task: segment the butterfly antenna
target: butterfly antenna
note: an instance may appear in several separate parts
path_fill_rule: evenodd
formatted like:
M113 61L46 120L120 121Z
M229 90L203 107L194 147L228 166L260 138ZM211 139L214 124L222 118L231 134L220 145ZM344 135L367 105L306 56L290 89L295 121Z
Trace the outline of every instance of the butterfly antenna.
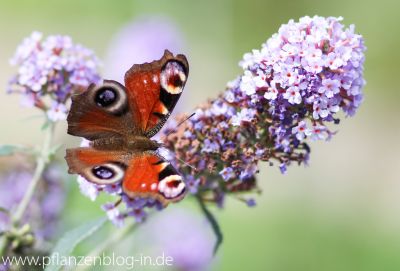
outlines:
M187 117L176 125L175 129L172 130L167 133L166 136L167 137L172 133L176 131L176 127L177 128L185 122L191 118L195 115L195 111L194 113ZM184 164L197 172L200 171L197 168L189 164L175 155L176 154L173 154L175 158ZM167 149L165 145L163 144L160 145L164 147Z
M189 116L180 122L179 122L175 128L175 129L172 130L167 133L166 136L167 137L172 133L176 131L176 127L177 128L185 122L191 118L195 115L195 112L193 113Z
M164 144L160 144L161 146L171 154L171 152L173 156L179 161L189 167L197 172L199 172L199 170L195 167L189 164L185 161L176 156L176 154L170 151ZM167 161L171 162L170 160L166 159ZM160 155L162 156L161 153Z
M183 160L179 158L175 155L176 160L177 159L184 164L192 169L197 172L199 172L199 170L195 167L189 164Z

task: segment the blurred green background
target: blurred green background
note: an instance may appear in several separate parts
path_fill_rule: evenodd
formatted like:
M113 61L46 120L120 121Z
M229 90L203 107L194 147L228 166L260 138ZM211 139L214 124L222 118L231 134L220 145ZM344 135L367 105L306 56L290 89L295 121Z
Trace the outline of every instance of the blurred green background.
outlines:
M312 153L309 167L290 166L287 175L281 175L277 168L265 165L259 177L263 193L257 198L258 206L250 209L234 199L229 199L224 210L213 210L221 225L226 240L212 265L213 270L400 270L400 180L398 171L400 167L399 85L398 66L400 62L399 1L381 0L351 1L347 0L327 1L227 1L186 1L182 0L134 1L123 0L115 1L87 0L43 1L0 1L0 85L5 89L7 81L16 71L7 63L21 40L35 30L50 34L62 33L72 36L73 40L93 49L100 58L104 58L111 38L124 25L139 16L150 15L167 16L178 25L185 40L185 51L190 57L191 73L183 106L188 112L201 101L214 97L225 88L226 82L233 79L241 72L237 64L244 53L256 48L291 18L296 19L305 15L344 16L344 25L355 24L357 32L364 36L367 48L365 68L365 101L354 118L343 119L338 127L339 133L329 142L311 143ZM41 143L40 120L26 118L36 114L34 109L20 108L18 95L7 95L1 90L0 144L13 143L35 145ZM76 183L71 181L66 211L63 217L62 230L72 228L83 222L103 215L98 202L93 203L79 193ZM70 147L78 145L80 140L67 135L65 126L58 129L56 140ZM189 199L168 208L186 208L199 212ZM120 245L126 248L128 243L137 251L141 245L134 242L136 237L131 237ZM78 248L83 253L96 243L96 236ZM148 234L138 230L135 235ZM61 161L64 154L61 150L59 156Z

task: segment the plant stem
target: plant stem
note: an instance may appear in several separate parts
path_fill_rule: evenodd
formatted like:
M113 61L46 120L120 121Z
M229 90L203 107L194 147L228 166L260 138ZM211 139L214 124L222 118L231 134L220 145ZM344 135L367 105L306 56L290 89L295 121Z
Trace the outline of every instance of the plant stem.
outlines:
M125 238L127 234L133 231L137 228L138 224L133 222L130 223L123 228L119 230L114 234L110 235L109 238L105 239L103 242L96 246L96 248L90 252L85 257L93 258L100 255L103 252L110 248L111 248ZM92 266L88 265L82 265L75 270L80 271L88 270Z
M41 150L37 158L36 163L36 167L34 173L27 189L21 201L18 205L16 211L12 214L11 219L13 227L19 227L24 214L33 196L37 186L42 177L42 175L46 167L49 162L49 156L51 147L51 143L53 138L55 126L55 122L50 122L48 127L45 129L45 133L44 140ZM4 253L7 248L8 244L8 240L5 234L1 236L0 243L0 255L4 255Z
M196 198L202 211L210 223L214 232L214 233L216 236L216 242L214 246L214 250L213 253L215 256L218 250L223 241L223 235L219 225L217 221L211 212L209 211L201 197L201 196L198 195Z
M45 136L41 151L37 158L36 168L31 181L27 190L23 198L17 207L16 211L12 217L12 221L14 226L19 226L20 222L33 196L37 186L47 165L49 162L49 154L54 133L55 126L54 122L50 122L49 127L46 128L45 132Z
M0 244L0 256L4 256L4 252L7 246L7 238L4 233L1 235Z

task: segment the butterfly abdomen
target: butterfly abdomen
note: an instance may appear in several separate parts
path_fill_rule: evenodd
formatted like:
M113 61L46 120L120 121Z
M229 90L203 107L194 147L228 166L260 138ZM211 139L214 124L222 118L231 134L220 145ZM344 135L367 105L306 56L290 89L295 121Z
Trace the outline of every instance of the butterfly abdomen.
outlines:
M115 137L110 137L97 139L92 142L91 146L99 150L113 150L117 151L122 150L133 152L155 151L159 148L159 144L155 141L149 139L149 138L142 136L132 136L131 138Z
M136 151L154 151L158 149L160 145L157 142L150 139L144 136L133 136L133 137L127 140L126 145L129 150Z
M104 150L121 150L126 149L126 147L125 140L121 137L107 137L103 138L95 139L96 140L92 141L91 146L95 148L95 149Z

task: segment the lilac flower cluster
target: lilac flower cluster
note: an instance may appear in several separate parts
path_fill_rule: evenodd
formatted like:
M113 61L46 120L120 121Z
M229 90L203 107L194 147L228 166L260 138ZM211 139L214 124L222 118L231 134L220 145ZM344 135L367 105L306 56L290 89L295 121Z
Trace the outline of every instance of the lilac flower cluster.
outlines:
M47 112L48 119L52 121L65 120L67 112L67 103L71 94L85 90L89 84L98 82L100 78L97 71L99 64L98 60L92 51L80 45L73 43L70 37L58 35L54 36L49 36L44 39L42 34L38 32L33 32L30 36L24 39L17 49L15 54L10 63L18 68L18 72L9 82L8 92L21 93L22 97L21 104L25 106L31 107L35 106ZM50 102L46 101L45 97L50 97Z
M225 194L230 193L237 196L237 192L258 190L254 176L258 171L258 161L278 162L282 174L293 161L299 164L308 162L310 149L305 140L329 140L334 133L328 128L327 123L340 123L337 114L342 109L347 116L352 116L361 103L363 97L361 90L365 83L363 78L364 46L362 37L354 32L354 25L346 29L340 22L342 18L302 17L298 22L290 21L279 29L261 48L245 55L240 64L244 71L237 79L229 83L226 91L218 98L197 109L195 116L175 131L166 131L164 141L167 147L175 152L178 158L197 168L196 170L185 165L178 166L184 175L191 192L222 205ZM255 204L254 199L241 199L251 206Z
M79 176L77 180L82 194L94 201L101 192L102 192L119 198L116 202L108 202L102 205L102 208L106 213L111 222L118 227L122 227L126 218L129 217L133 217L137 223L143 222L147 215L147 209L156 209L161 210L162 206L159 202L151 198L130 198L121 190L121 184L102 185L94 184Z

